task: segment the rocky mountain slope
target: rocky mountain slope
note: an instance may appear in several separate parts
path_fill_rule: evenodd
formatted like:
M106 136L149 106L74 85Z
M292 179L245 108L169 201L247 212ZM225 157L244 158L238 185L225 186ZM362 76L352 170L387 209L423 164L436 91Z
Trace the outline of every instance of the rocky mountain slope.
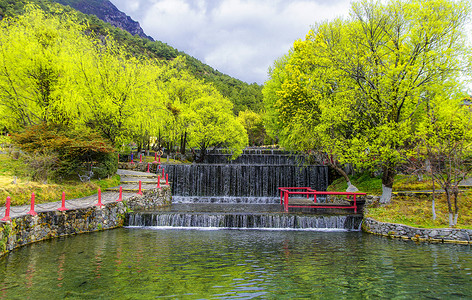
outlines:
M97 16L100 19L114 26L125 30L133 35L137 35L144 38L154 41L153 38L145 34L139 23L119 10L115 5L108 0L51 0L64 5L68 5L77 10L83 13Z

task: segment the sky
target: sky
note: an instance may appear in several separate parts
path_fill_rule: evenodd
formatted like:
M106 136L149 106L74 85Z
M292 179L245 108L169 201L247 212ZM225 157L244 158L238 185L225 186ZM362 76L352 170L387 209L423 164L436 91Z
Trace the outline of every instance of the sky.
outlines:
M262 84L268 79L268 70L275 60L288 53L294 42L298 39L304 39L312 25L325 20L348 15L350 6L350 0L132 0L110 0L115 6L140 24L146 34L194 57L209 65L219 71L246 82Z

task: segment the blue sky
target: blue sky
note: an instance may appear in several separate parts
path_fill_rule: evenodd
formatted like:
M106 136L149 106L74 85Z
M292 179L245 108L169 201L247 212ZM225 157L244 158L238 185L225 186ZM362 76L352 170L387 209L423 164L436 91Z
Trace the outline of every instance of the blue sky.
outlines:
M250 83L255 82L262 84L268 79L267 73L268 69L276 59L287 53L295 40L304 38L310 27L318 22L338 16L348 16L350 0L132 0L110 0L118 8L140 23L146 34L151 36L193 56L216 69L231 76Z

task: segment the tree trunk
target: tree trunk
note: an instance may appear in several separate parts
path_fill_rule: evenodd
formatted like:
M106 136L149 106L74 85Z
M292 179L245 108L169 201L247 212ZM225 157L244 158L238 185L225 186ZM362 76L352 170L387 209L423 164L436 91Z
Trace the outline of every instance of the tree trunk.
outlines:
M384 166L383 168L382 181L382 195L379 201L379 202L383 204L387 204L391 202L392 191L394 179L396 172L395 173L395 168L391 166Z
M207 149L205 145L200 145L200 152L198 157L196 161L198 163L199 163L203 162L206 155Z
M332 167L346 180L348 187L346 191L353 192L354 192L358 191L357 187L356 187L351 183L349 178L346 172L334 162L330 161L332 160L327 160L329 161L329 165Z
M451 200L451 195L450 186L448 185L447 184L444 188L446 195L447 202L448 206L449 220L449 225L450 227L454 227L453 214Z
M185 131L181 138L181 154L183 154L184 155L186 151L187 136L187 132Z
M432 169L431 171L432 177L432 185L433 189L432 190L432 216L433 220L436 220L435 202L435 182L434 177L432 173Z
M454 186L453 190L454 202L454 226L456 226L457 225L459 209L458 204L459 190L457 186Z

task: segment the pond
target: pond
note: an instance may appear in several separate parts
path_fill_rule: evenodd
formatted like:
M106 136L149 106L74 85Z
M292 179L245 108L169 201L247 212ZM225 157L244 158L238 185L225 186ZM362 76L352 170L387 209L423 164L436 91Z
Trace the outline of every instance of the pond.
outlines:
M409 299L413 298L450 299L466 298L472 296L472 251L470 246L458 245L416 243L409 241L393 240L351 231L235 230L224 230L136 228L122 228L114 230L76 236L36 243L14 251L0 259L0 299L28 298L33 299L83 298L90 299L152 299L159 298L198 299L287 299L300 298L323 299L375 299L382 298Z

